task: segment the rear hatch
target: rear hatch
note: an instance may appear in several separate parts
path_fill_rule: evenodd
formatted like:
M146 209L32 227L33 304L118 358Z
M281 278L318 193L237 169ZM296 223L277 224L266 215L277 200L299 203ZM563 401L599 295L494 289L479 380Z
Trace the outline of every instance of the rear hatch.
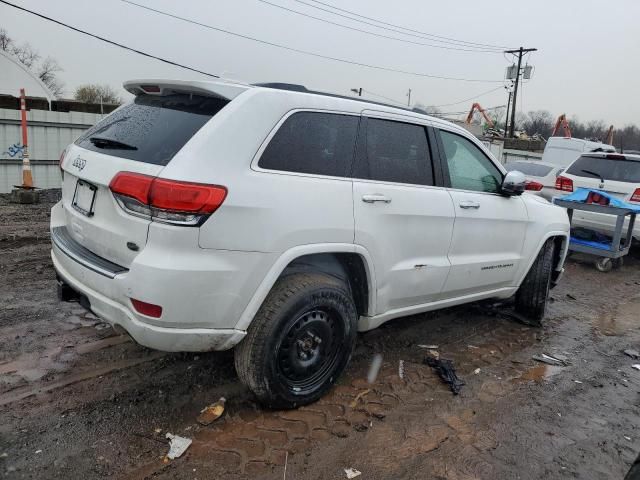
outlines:
M582 156L571 165L563 175L572 178L575 188L586 188L604 191L623 201L630 201L635 191L640 185L640 161L617 154L605 154L595 155L591 154Z
M119 172L129 172L156 177L171 160L197 132L207 122L227 104L230 100L216 96L173 91L164 88L154 94L140 92L132 102L121 107L90 129L68 148L63 157L61 165L63 172L63 202L65 210L67 232L75 241L97 255L121 266L128 267L147 241L150 218L144 214L136 215L125 211L118 203L109 188L110 183Z

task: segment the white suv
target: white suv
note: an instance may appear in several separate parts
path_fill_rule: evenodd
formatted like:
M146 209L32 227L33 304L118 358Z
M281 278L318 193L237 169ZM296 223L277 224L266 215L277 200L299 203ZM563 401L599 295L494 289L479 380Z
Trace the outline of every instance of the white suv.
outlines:
M640 155L609 153L585 153L571 164L556 180L555 188L557 194L568 194L579 188L586 188L604 191L625 202L640 205ZM573 225L597 231L606 234L613 235L616 225L616 217L612 215L575 210L573 216ZM634 223L633 236L636 240L640 240L640 224ZM625 219L623 234L626 233L629 219Z
M525 176L515 171L508 174L473 136L453 124L404 109L320 93L285 84L244 85L231 83L148 80L125 82L125 88L137 97L91 128L62 154L63 200L53 207L51 216L52 254L63 300L75 298L109 323L122 327L140 344L165 351L207 351L234 348L238 375L262 401L272 406L291 407L315 401L333 384L351 357L357 330L365 331L398 317L489 298L516 297L516 309L538 320L543 317L549 288L561 274L570 228L566 211L534 196L522 194Z

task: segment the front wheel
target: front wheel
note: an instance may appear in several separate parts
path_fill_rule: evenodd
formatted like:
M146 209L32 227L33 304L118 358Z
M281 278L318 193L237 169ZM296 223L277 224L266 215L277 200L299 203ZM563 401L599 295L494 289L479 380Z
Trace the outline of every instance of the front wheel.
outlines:
M537 257L516 294L515 308L517 312L535 321L540 322L545 315L549 292L553 267L553 261L555 246L554 240L549 238L540 251Z
M248 329L246 336L235 350L235 366L240 379L249 387L262 403L275 408L293 408L316 401L331 387L348 363L356 340L357 313L348 285L329 275L318 273L302 273L285 276L278 281L268 296Z

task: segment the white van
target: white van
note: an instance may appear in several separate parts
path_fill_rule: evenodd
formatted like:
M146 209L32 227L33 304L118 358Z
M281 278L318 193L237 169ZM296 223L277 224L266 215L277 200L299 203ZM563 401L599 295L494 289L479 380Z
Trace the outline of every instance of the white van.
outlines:
M543 153L542 161L563 167L567 167L576 160L584 153L595 152L616 153L615 147L604 143L575 138L557 137L550 137L547 142L545 149Z

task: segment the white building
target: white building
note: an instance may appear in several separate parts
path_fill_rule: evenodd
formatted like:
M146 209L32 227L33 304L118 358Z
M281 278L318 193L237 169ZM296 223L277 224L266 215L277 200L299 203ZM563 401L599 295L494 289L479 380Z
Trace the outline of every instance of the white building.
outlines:
M11 95L17 97L20 93L20 88L25 88L26 95L32 97L41 97L46 98L49 102L54 99L53 95L42 81L35 74L22 64L15 58L4 51L0 50L0 95Z

